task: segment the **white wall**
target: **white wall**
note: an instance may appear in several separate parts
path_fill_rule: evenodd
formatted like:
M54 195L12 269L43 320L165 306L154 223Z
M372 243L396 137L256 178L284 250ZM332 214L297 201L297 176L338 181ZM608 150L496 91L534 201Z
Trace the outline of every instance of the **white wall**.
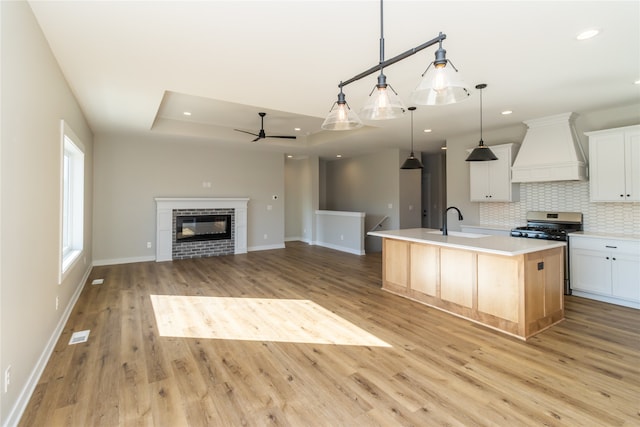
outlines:
M469 202L469 166L464 160L467 155L466 150L477 145L479 135L471 135L447 139L447 204L457 206L463 211L465 224L503 225L508 228L525 223L527 210L562 210L583 212L586 230L602 232L637 233L640 226L640 203L589 203L588 182L564 182L528 183L520 185L520 201L510 203ZM640 123L640 103L626 106L588 112L578 113L575 123L585 154L588 158L588 140L584 132L636 124ZM527 127L523 125L495 130L483 130L483 137L485 144L490 146L510 142L522 143ZM451 230L459 229L458 222L450 220L448 225Z
M190 142L182 138L155 136L131 136L97 135L95 143L94 201L94 257L97 263L105 264L153 259L155 254L155 197L249 197L248 210L248 251L284 247L284 155L276 153L215 148L201 142ZM147 242L153 243L151 248L146 248ZM205 187L202 183L211 183L211 187Z
M2 2L0 6L2 51L1 102L1 172L0 204L1 208L0 249L1 262L0 281L0 371L3 375L7 367L11 365L11 382L7 393L1 392L0 424L5 425L15 423L34 386L63 325L66 316L89 271L92 260L92 173L93 135L43 36L27 2ZM60 119L65 120L82 141L85 148L85 215L84 252L62 284L58 284L59 255L61 150ZM54 304L59 297L59 310Z

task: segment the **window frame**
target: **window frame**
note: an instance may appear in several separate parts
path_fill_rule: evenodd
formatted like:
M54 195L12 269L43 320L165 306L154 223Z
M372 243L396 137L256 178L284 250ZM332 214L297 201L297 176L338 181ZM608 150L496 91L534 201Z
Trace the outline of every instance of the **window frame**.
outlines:
M81 141L65 121L61 119L60 168L60 206L59 277L59 284L61 284L73 266L81 257L84 247L84 191L85 175L84 171L85 155L85 148Z

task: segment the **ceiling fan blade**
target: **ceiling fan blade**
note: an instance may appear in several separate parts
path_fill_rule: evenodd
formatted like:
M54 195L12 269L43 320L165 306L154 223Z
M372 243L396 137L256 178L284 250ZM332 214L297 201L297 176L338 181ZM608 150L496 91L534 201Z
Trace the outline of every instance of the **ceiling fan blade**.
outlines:
M259 136L257 137L256 138L251 141L254 142L255 142L261 139L263 139Z
M280 138L291 139L295 139L298 137L294 136L278 136L270 135L266 137L273 138Z
M255 136L259 136L259 135L255 133L242 130L238 129L233 129L236 131L248 134Z

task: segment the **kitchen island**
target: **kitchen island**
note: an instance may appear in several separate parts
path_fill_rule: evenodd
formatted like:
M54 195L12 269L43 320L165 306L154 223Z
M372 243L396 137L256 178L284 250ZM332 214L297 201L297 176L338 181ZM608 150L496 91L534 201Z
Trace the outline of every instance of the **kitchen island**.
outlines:
M450 232L448 236L443 236L439 230L427 229L405 229L369 232L370 236L383 237L383 257L382 288L387 291L419 302L524 340L548 328L564 319L563 288L565 242L529 239L468 233Z

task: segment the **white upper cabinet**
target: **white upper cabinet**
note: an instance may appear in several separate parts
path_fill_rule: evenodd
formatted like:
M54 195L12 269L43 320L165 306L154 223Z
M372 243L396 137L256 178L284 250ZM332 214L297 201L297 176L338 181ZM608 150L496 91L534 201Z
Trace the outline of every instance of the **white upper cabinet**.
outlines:
M640 201L640 125L584 133L589 137L590 200L596 202L635 202Z
M517 153L518 144L509 143L490 147L498 159L494 161L469 162L470 172L470 200L476 202L509 202L519 200L519 184L515 184L511 182L511 167Z

